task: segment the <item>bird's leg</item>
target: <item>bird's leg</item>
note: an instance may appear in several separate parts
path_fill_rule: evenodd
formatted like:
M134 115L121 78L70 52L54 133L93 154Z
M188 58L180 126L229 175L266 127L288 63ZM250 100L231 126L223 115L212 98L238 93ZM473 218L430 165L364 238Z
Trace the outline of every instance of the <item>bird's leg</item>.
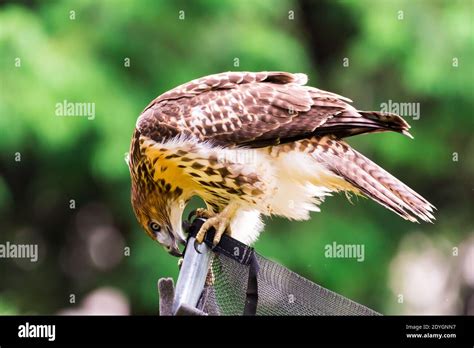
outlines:
M214 227L216 231L214 236L213 243L214 246L218 244L222 236L226 230L229 226L231 218L232 218L236 211L236 206L230 204L221 212L211 217L204 222L196 236L196 243L202 243L207 232L210 228Z
M204 208L197 208L195 212L195 216L198 217L204 218L208 219L215 215L216 214L212 212L208 209Z

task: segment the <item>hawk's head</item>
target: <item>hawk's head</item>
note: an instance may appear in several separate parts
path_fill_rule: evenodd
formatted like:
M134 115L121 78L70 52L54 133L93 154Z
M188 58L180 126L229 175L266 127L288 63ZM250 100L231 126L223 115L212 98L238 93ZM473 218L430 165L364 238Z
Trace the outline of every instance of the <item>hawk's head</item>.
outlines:
M173 195L162 192L155 188L148 190L144 189L143 183L137 182L132 177L132 190L131 199L134 212L139 222L149 236L154 240L158 241L165 249L169 253L174 256L183 256L179 249L179 245L184 243L185 238L182 227L182 214L184 210L184 205L182 200Z

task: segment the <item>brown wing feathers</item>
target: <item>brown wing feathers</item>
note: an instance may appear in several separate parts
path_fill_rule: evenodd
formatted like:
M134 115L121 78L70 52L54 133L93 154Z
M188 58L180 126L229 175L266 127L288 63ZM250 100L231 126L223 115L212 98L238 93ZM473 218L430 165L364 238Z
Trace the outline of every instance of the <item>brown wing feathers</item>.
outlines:
M209 140L223 146L240 145L260 147L308 138L314 135L334 134L340 138L368 132L395 131L408 135L409 125L397 115L374 112L358 111L350 105L351 100L336 94L303 85L306 81L305 75L280 72L262 72L258 73L230 72L201 78L175 88L161 95L148 105L137 122L137 128L144 134L150 136L158 141L184 133L193 135L203 140ZM203 120L197 119L196 114L202 114Z
M317 130L317 134L321 135L328 134L333 134L340 138L352 136L365 133L369 133L389 131L398 132L412 138L411 134L408 131L410 127L402 118L394 114L383 113L371 111L357 111L358 115L347 115L345 111L328 120Z

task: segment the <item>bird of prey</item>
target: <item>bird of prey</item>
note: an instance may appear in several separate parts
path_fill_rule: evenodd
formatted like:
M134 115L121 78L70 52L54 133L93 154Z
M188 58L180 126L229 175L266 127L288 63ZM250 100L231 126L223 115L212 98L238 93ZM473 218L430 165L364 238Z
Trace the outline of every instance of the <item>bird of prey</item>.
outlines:
M408 131L410 127L402 118L394 114L358 110L351 105L351 99L307 85L307 75L284 72L227 72L200 78L179 86L159 96L147 106L139 117L132 137L128 163L131 175L131 200L136 217L149 236L160 243L171 255L180 256L179 243L185 243L182 228L182 212L192 196L200 196L206 204L206 208L200 209L197 214L208 218L195 238L200 244L211 226L216 230L214 244L218 243L224 232L247 244L254 243L263 228L261 216L275 215L297 220L308 220L311 211L319 211L318 205L332 192L344 191L368 197L406 219L415 222L420 219L430 223L434 206L420 195L373 162L349 146L343 139L358 134L391 131L398 132L411 137Z

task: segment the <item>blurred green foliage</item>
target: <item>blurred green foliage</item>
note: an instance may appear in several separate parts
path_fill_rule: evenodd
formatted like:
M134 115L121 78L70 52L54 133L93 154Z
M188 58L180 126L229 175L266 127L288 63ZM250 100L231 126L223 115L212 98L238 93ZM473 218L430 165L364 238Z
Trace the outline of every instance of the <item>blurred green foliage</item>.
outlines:
M0 5L0 243L21 238L40 243L41 261L29 270L10 260L0 260L0 313L53 313L67 306L70 293L80 298L98 286L115 286L130 298L133 313L157 313L156 281L160 277L177 275L177 263L141 231L133 215L129 201L129 175L124 160L136 118L149 101L166 90L197 77L229 70L279 70L308 73L312 85L350 97L359 109L378 109L383 102L415 102L421 104L421 119L410 121L415 141L393 133L349 139L350 143L428 198L438 209L436 224L413 225L365 199L353 199L353 206L342 195L328 200L309 222L295 222L271 218L256 248L264 256L274 259L313 281L382 312L393 308L394 296L388 286L388 268L403 235L416 231L457 243L472 231L472 180L474 172L473 61L473 1L446 1L249 1L80 0L74 1L30 1ZM96 268L88 251L88 238L81 221L84 215L90 226L112 226L124 238L123 246L130 247L130 256L123 257L119 264L105 270ZM323 246L332 242L365 244L365 262L348 259L325 259ZM96 118L55 116L55 104L64 101L96 103ZM75 199L76 209L70 209L70 200ZM453 152L458 154L458 161L453 161ZM22 161L14 161L19 152ZM91 218L79 212L87 210ZM345 57L350 65L342 65ZM288 19L293 10L294 20Z

